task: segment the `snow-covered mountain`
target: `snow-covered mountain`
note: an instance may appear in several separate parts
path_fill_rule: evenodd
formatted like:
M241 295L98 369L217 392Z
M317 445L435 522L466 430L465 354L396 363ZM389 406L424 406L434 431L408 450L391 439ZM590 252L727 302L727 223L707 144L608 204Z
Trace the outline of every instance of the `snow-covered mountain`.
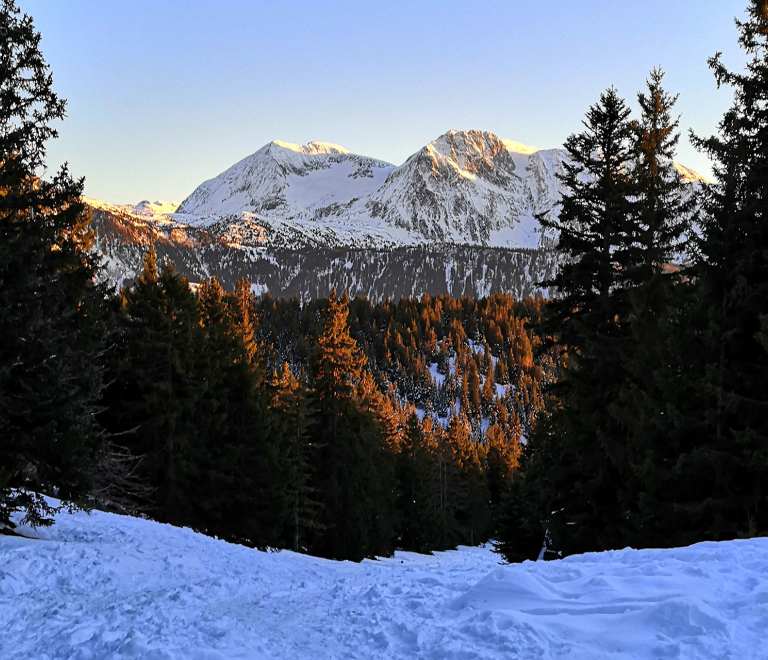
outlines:
M178 202L159 201L151 202L148 200L144 200L135 205L127 204L113 204L100 200L87 197L83 197L83 201L93 209L117 213L123 213L151 219L162 219L162 216L168 215L176 212L179 206Z
M180 213L202 216L235 214L245 212L293 220L321 218L359 198L367 196L378 188L394 166L374 159L352 154L340 146L316 141L305 145L273 141L214 178L201 184L178 208Z
M131 278L140 266L144 246L153 241L175 259L191 266L185 272L194 280L212 274L227 280L242 274L261 277L280 251L282 275L257 284L278 296L289 291L308 298L320 281L309 274L297 292L294 273L299 264L309 261L327 263L339 286L367 293L374 290L393 295L416 295L429 291L480 295L499 291L524 295L538 290L537 283L552 269L554 237L544 234L535 215L556 211L562 188L557 176L568 154L562 149L542 150L499 138L490 131L449 131L415 153L400 166L352 153L337 145L315 141L304 146L275 140L195 189L180 205L164 202L117 206L88 199L95 212L100 247L106 254L111 279ZM438 283L424 282L415 271L391 273L389 269L415 263L427 248L429 269L452 263ZM458 247L484 248L485 270L480 275L478 257ZM506 262L514 262L523 270L499 278L495 276ZM690 182L705 181L700 175L677 163L677 170ZM335 268L339 249L348 252L346 271ZM510 249L515 256L501 256L488 248ZM464 279L451 274L452 268L474 274ZM367 255L364 259L348 255L356 250ZM544 251L545 255L523 257L531 251ZM245 271L232 273L235 263ZM398 250L396 258L384 252ZM513 280L514 290L506 289Z
M220 225L263 228L263 242L281 247L319 245L330 247L388 247L439 242L453 244L534 248L540 246L539 226L533 215L553 207L560 193L556 175L564 157L563 150L539 150L480 131L450 131L412 155L401 167L351 153L336 145L314 142L304 146L274 141L199 187L179 206L178 213L186 222L200 226Z
M559 197L559 184L554 175L560 168L565 154L560 150L543 151L499 138L492 133L475 131L451 131L432 142L412 156L400 167L391 172L380 189L355 206L362 216L362 208L373 218L381 218L388 225L406 230L421 240L496 246L537 247L539 242L539 225L533 214L552 209Z
M537 284L553 275L556 255L550 250L524 250L441 244L391 247L387 249L354 247L329 249L313 247L289 249L279 247L250 247L231 225L199 227L184 224L167 216L144 216L105 203L91 209L97 237L96 247L103 254L104 274L113 284L128 281L141 271L142 261L149 245L154 243L161 263L166 257L194 283L214 275L226 289L232 289L239 278L247 277L257 293L269 292L275 296L296 296L303 300L327 296L332 287L374 300L395 299L405 296L417 297L425 293L436 294L483 296L503 292L519 298L547 293Z
M198 226L213 226L218 233L232 232L250 244L284 248L323 247L389 247L436 243L525 248L549 247L550 243L534 216L554 209L562 191L557 175L568 154L562 149L542 150L500 138L491 132L451 130L419 150L400 167L352 153L337 145L319 142L302 145L274 141L197 188L179 207L177 219ZM703 177L678 163L677 168L687 181L704 181Z

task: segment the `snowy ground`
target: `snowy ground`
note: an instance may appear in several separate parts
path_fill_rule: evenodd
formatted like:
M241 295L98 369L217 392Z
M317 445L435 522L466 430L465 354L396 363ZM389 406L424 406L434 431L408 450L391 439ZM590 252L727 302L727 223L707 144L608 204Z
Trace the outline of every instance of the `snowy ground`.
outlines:
M3 660L67 658L71 660L116 659L168 660L378 658L480 659L563 658L598 660L605 658L768 658L768 539L693 546L673 551L625 551L581 556L558 562L500 566L489 548L466 548L429 557L400 552L394 559L356 564L330 562L286 552L264 553L228 544L182 529L99 512L59 516L55 527L37 532L38 540L0 536L0 656Z

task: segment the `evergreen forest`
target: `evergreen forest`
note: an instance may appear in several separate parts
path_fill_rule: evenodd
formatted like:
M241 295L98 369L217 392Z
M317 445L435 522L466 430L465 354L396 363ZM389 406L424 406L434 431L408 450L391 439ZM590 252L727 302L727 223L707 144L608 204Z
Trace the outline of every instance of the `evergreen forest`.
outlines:
M714 183L686 183L673 163L681 132L674 93L665 89L662 69L652 69L633 107L610 86L585 113L582 130L567 140L568 161L559 175L565 191L557 210L538 219L558 236L558 269L542 286L553 294L550 300L499 295L481 299L427 296L373 302L337 291L312 302L255 295L245 277L226 289L214 278L192 284L148 243L141 277L119 289L101 278L91 215L82 201L84 183L65 167L45 179L46 146L67 111L40 50L40 33L13 0L1 0L0 53L0 532L13 534L18 518L35 526L51 524L58 507L107 509L187 527L231 542L356 561L405 549L423 553L493 541L507 562L619 548L669 547L768 534L768 0L748 0L747 19L737 24L747 67L734 73L715 55L709 62L718 86L733 91L733 102L713 136L691 136L714 163Z

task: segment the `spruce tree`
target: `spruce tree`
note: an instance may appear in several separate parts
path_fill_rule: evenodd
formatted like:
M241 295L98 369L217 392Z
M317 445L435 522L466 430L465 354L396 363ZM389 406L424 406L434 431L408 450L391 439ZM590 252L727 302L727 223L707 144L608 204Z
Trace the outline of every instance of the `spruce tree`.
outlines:
M84 503L89 490L102 439L94 417L103 379L99 361L105 338L104 291L95 284L98 257L91 251L93 235L89 228L90 216L81 200L84 180L73 180L65 164L52 180L39 179L37 174L45 167L45 143L58 135L51 123L65 118L65 102L52 90L52 76L40 50L40 36L28 15L22 15L13 0L3 0L0 10L0 338L0 527L11 526L10 515L20 509L31 524L49 524L53 510L40 493L54 494L65 503Z
M288 472L286 481L287 509L287 524L283 533L283 544L295 552L306 551L309 537L312 532L320 532L318 519L319 515L319 505L316 499L315 490L312 486L313 464L316 452L310 441L310 433L313 420L313 412L305 385L293 375L288 364L285 364L274 386L273 408L276 413L276 431L280 437L280 441L288 448L283 464L279 467Z
M629 431L626 474L627 524L625 530L625 543L638 547L662 544L672 531L659 524L666 509L663 503L665 495L674 485L669 483L670 465L675 459L675 448L671 438L671 407L679 354L672 342L672 330L678 307L677 288L683 280L683 266L674 262L684 257L696 200L696 189L683 181L673 162L679 137L677 130L679 122L672 114L677 98L667 93L662 86L664 74L660 69L653 69L647 82L647 92L638 94L641 116L632 126L635 153L632 171L636 190L634 240L630 248L632 254L623 277L629 292L630 308L626 322L630 334L623 356L625 382L617 399L611 402L610 409Z
M355 388L360 380L365 361L348 329L348 297L338 298L334 290L328 301L323 332L315 346L312 361L312 402L317 412L312 438L318 452L313 481L320 507L318 530L313 534L310 547L312 553L331 558L357 560L391 552L391 539L381 539L377 518L380 513L381 493L377 464L384 449L384 435L371 412L361 408L355 397Z
M365 502L370 522L370 545L377 555L390 555L394 550L394 540L396 536L396 510L397 488L395 455L401 448L404 442L405 430L405 420L402 411L393 399L393 392L389 391L389 396L383 395L370 372L367 368L362 373L356 388L355 397L359 412L361 447L365 447L366 452L370 452L370 460L375 464L376 476L372 483L366 485Z
M560 177L565 189L558 219L541 217L542 224L559 232L558 248L565 259L554 278L546 284L556 293L547 310L546 332L558 338L566 368L551 394L548 414L541 417L520 466L531 498L524 513L532 518L509 523L505 528L509 537L499 541L512 546L518 534L528 549L534 546L528 540L531 534L548 532L556 551L565 554L618 547L624 522L626 452L624 432L605 405L616 398L622 383L622 354L627 342L626 330L621 321L626 318L629 306L623 279L632 256L634 191L629 167L633 153L628 107L612 87L588 111L583 132L572 136L565 142L569 158Z
M255 469L260 464L253 460L252 438L262 427L256 425L251 409L256 388L246 348L230 312L227 297L217 280L213 279L200 282L197 294L203 340L200 349L200 359L192 376L198 382L205 385L194 405L195 433L184 449L187 464L195 476L193 488L184 487L182 497L185 502L184 524L221 538L257 545L262 541L263 530L254 522L259 509L253 486Z
M450 421L444 437L450 459L450 468L447 472L445 495L446 499L445 515L452 544L475 545L486 540L490 525L489 491L482 469L484 457L479 455L480 450L473 438L471 426L463 410L458 416L454 416Z
M132 288L122 287L121 306L114 349L111 354L109 376L112 381L105 395L106 412L104 419L109 431L122 434L133 453L148 457L142 464L144 475L154 490L154 515L161 520L181 524L190 524L188 517L193 513L186 495L196 476L196 457L201 456L203 437L196 415L208 384L201 376L208 358L198 299L190 289L187 279L177 274L168 261L158 273L155 249L151 246L144 263L143 271Z
M715 184L705 188L699 256L691 272L692 291L683 310L686 330L679 345L684 358L680 375L684 385L676 405L674 431L679 453L672 474L688 485L669 494L675 516L676 544L705 539L717 540L768 533L768 354L764 340L768 303L768 91L768 0L749 0L746 21L737 21L740 45L748 58L745 72L728 71L718 54L709 61L718 85L732 87L735 101L720 123L717 135L695 142L714 161Z
M399 484L397 505L400 523L400 548L422 553L441 548L442 530L439 503L438 461L430 448L421 423L414 410L408 417L404 443L398 457L398 472Z

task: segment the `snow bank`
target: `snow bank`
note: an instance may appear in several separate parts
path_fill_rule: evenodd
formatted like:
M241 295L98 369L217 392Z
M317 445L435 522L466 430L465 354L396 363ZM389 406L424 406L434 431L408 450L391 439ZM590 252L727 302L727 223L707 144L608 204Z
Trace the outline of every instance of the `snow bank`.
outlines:
M0 656L5 660L67 658L73 660L169 660L373 658L475 659L540 658L768 658L761 641L768 626L768 539L703 545L673 551L626 551L580 556L558 562L500 566L489 548L466 548L429 557L400 552L395 558L359 564L329 562L288 552L264 553L214 540L190 531L137 519L96 512L59 516L55 527L37 532L35 540L0 536Z

